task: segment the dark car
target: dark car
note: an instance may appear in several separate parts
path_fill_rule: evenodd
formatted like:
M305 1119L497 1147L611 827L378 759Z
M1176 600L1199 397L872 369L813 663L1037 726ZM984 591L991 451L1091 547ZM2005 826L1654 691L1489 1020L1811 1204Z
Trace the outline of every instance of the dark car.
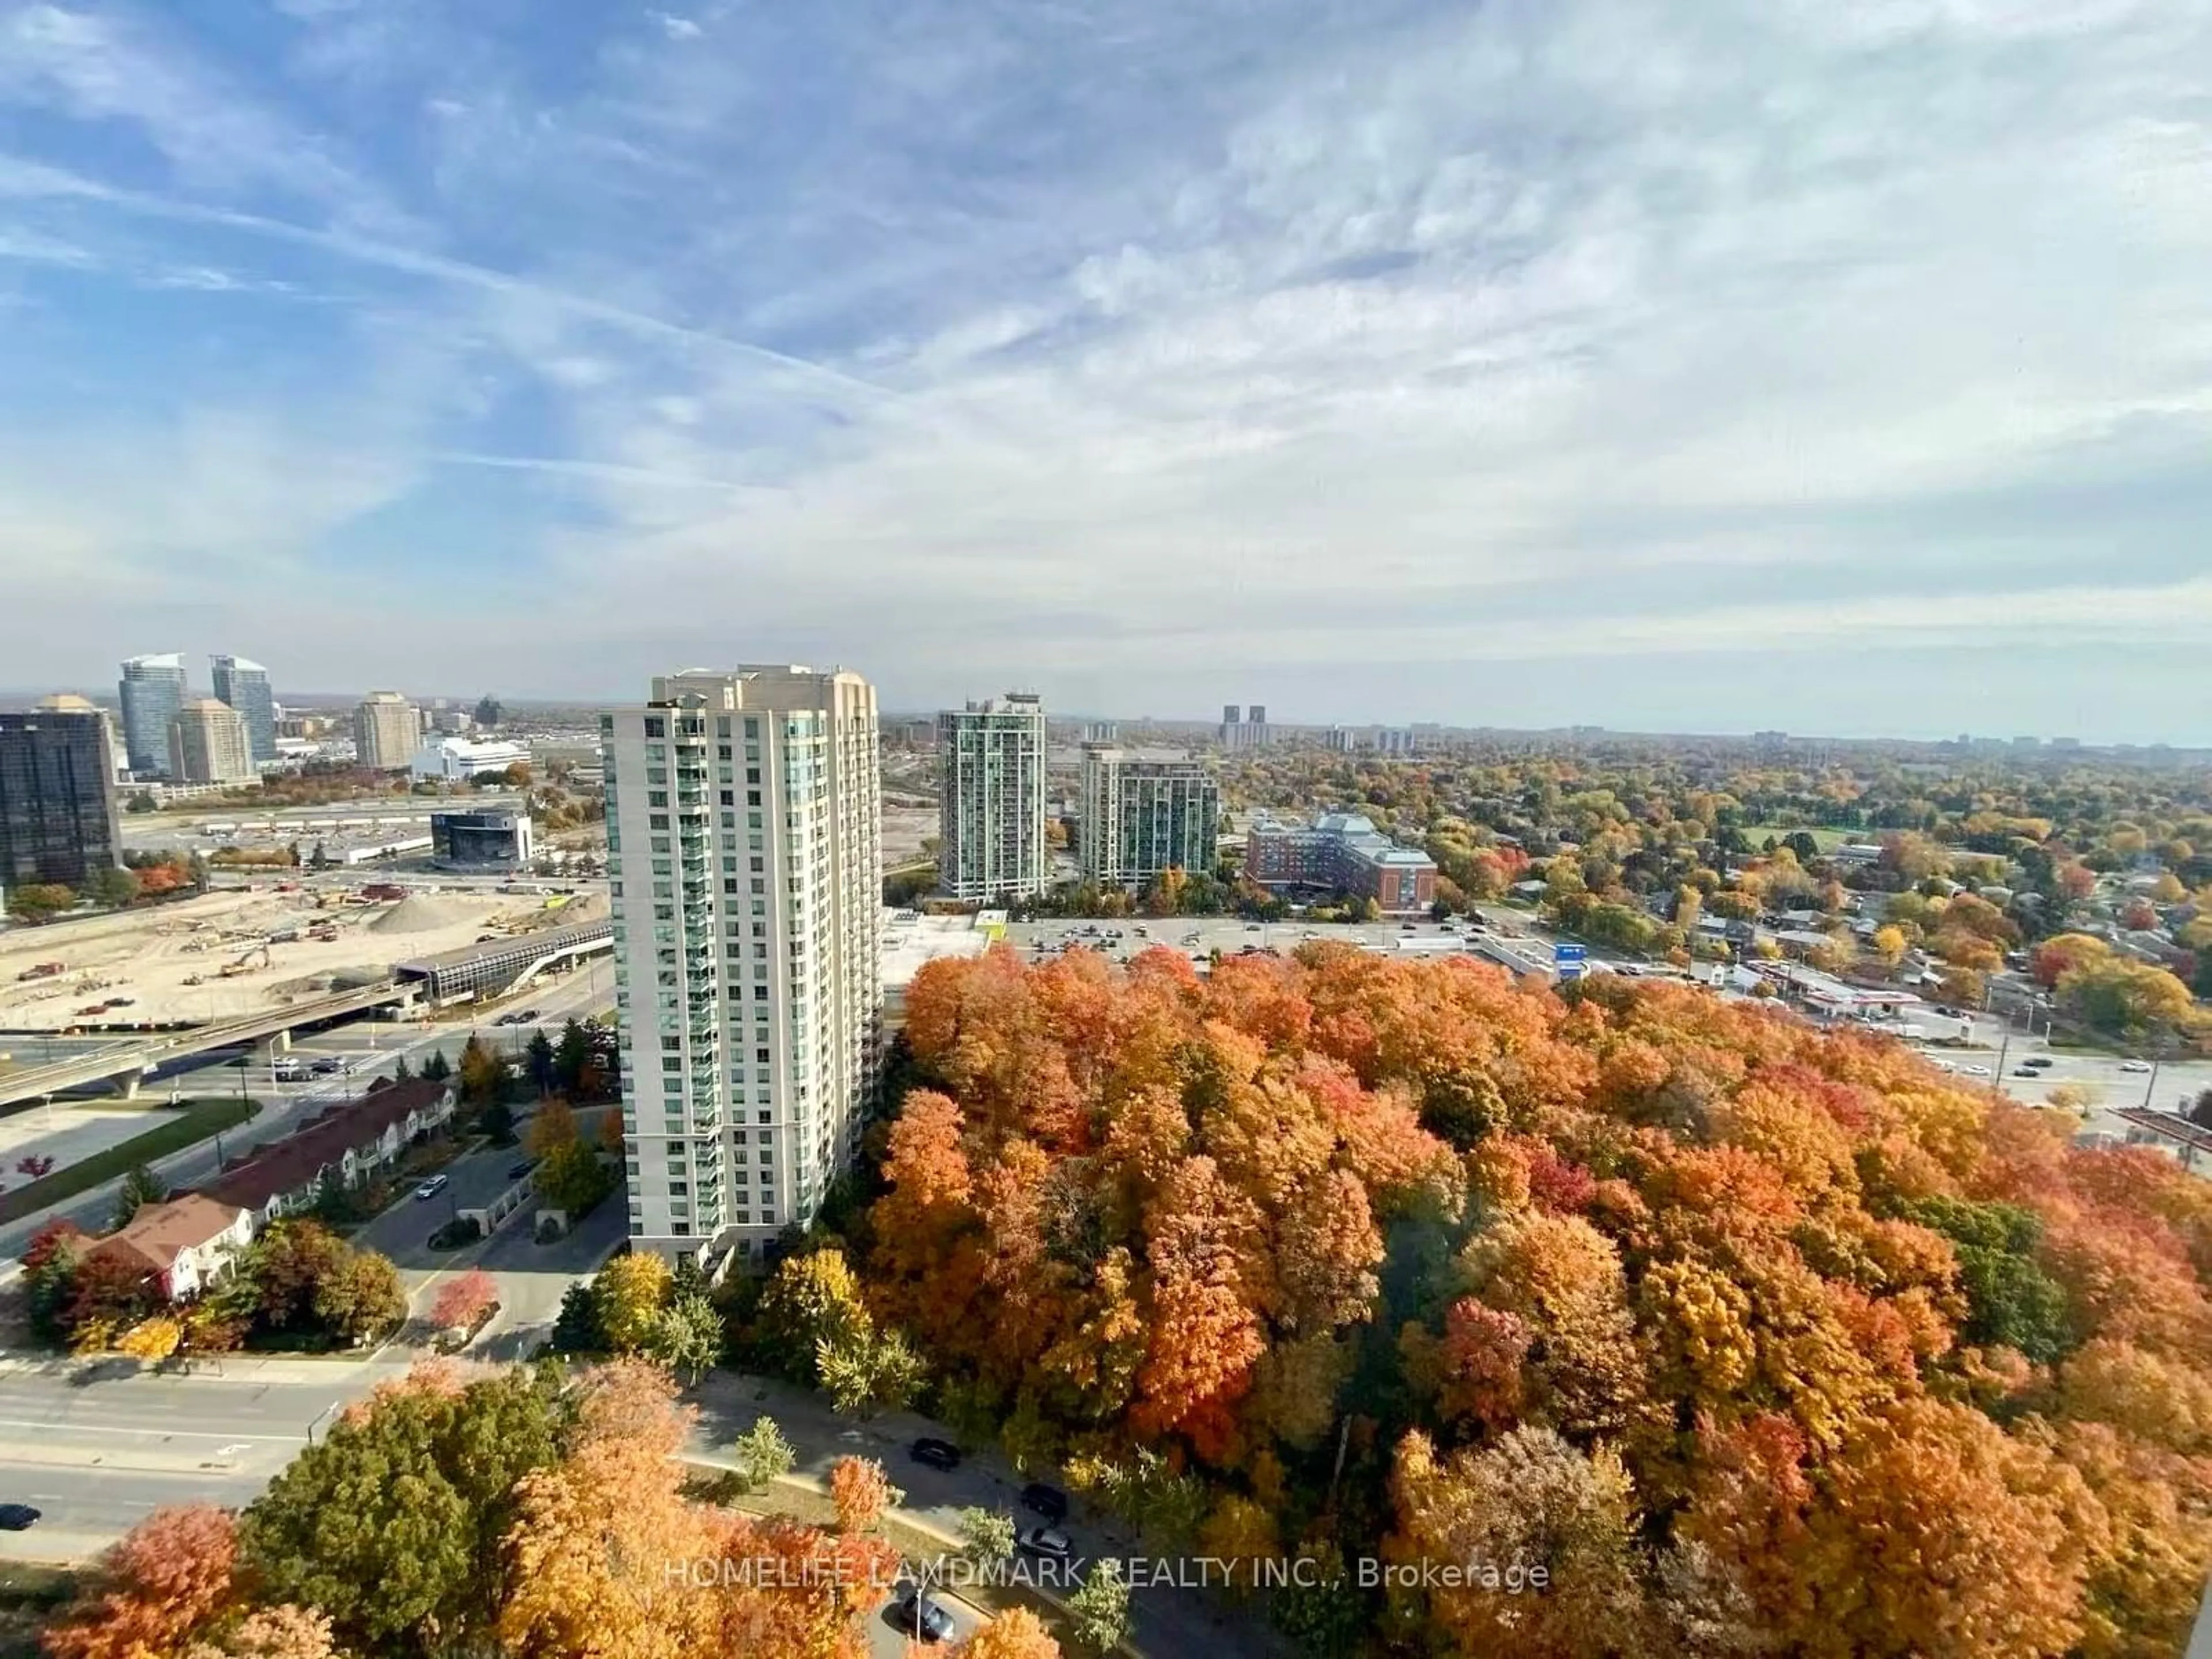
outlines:
M29 1505L18 1503L0 1503L0 1530L18 1531L27 1529L41 1518L41 1510Z
M1019 1499L1024 1508L1042 1516L1048 1524L1056 1526L1066 1519L1070 1506L1066 1492L1048 1484L1033 1483L1024 1487Z
M2049 1056L2032 1056L2021 1062L2024 1067L2034 1070L2039 1070L2050 1067L2055 1064L2054 1059Z
M507 1171L507 1178L511 1181L519 1181L526 1177L534 1170L537 1163L536 1159L526 1159L509 1167Z
M1023 1530L1018 1536L1017 1546L1023 1553L1042 1559L1056 1561L1067 1561L1073 1555L1073 1543L1066 1534L1051 1527L1039 1526Z
M932 1644L946 1641L955 1634L956 1627L951 1613L940 1604L915 1589L890 1608L890 1622L901 1633Z
M2023 1063L2014 1067L2012 1074L2016 1077L2033 1078L2039 1075L2039 1069L2032 1065Z
M914 1461L940 1470L949 1471L957 1467L963 1457L958 1447L941 1439L925 1437L915 1441L910 1449L910 1455Z

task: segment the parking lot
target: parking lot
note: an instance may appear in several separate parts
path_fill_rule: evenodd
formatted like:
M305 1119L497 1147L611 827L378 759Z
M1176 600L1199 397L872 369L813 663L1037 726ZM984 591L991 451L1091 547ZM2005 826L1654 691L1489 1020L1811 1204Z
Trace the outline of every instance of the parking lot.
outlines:
M1330 940L1361 946L1392 946L1401 939L1424 937L1439 940L1449 935L1436 923L1313 923L1298 921L1265 924L1230 918L1135 918L1108 921L1044 921L1009 924L1006 940L1030 957L1060 948L1090 947L1122 962L1146 948L1161 945L1203 959L1217 950L1231 956L1247 949L1288 951L1307 940Z

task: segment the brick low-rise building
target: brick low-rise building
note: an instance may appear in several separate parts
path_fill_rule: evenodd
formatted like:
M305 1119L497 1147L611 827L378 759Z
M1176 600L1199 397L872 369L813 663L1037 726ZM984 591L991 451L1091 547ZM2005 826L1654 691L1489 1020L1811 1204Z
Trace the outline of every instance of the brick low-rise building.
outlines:
M1261 814L1248 829L1245 872L1254 881L1273 891L1321 895L1340 893L1373 900L1386 915L1411 915L1427 908L1435 900L1437 866L1424 852L1399 844L1383 834L1364 816L1330 811L1303 823Z
M457 1099L451 1082L414 1079L391 1084L319 1114L291 1136L261 1147L229 1165L202 1189L205 1197L248 1211L258 1226L311 1207L329 1182L353 1189L394 1165L407 1146L451 1121Z

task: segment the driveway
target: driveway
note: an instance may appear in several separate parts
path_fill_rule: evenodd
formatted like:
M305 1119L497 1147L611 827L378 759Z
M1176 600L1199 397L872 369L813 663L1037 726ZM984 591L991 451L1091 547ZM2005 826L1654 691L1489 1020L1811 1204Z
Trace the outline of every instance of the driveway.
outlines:
M997 1452L971 1449L957 1469L945 1473L912 1462L905 1449L919 1436L955 1438L948 1429L911 1413L891 1413L865 1422L840 1416L821 1395L779 1381L718 1371L686 1395L701 1410L695 1439L702 1449L721 1452L763 1413L774 1419L798 1455L793 1472L826 1480L835 1462L848 1455L876 1458L906 1495L901 1510L950 1534L957 1531L959 1510L981 1506L1014 1515L1023 1525L1035 1521L1018 1509L1018 1491L1030 1478L1016 1474ZM1157 1577L1132 1589L1134 1645L1158 1659L1206 1655L1206 1659L1285 1659L1288 1644L1255 1613L1235 1606L1221 1595L1162 1584ZM1146 1545L1126 1526L1078 1498L1064 1527L1081 1558L1157 1559L1159 1553Z

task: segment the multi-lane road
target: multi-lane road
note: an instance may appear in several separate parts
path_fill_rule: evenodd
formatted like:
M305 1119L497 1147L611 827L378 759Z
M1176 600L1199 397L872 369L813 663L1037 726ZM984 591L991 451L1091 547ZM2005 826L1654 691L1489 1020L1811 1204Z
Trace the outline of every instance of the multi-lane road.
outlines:
M129 1362L13 1362L0 1376L0 1501L27 1503L43 1513L38 1526L20 1534L0 1534L0 1559L67 1561L97 1551L160 1506L198 1500L233 1506L250 1500L342 1407L384 1378L400 1375L416 1356L394 1350L371 1359L263 1361L235 1357L225 1363L226 1375L159 1376L140 1372Z

